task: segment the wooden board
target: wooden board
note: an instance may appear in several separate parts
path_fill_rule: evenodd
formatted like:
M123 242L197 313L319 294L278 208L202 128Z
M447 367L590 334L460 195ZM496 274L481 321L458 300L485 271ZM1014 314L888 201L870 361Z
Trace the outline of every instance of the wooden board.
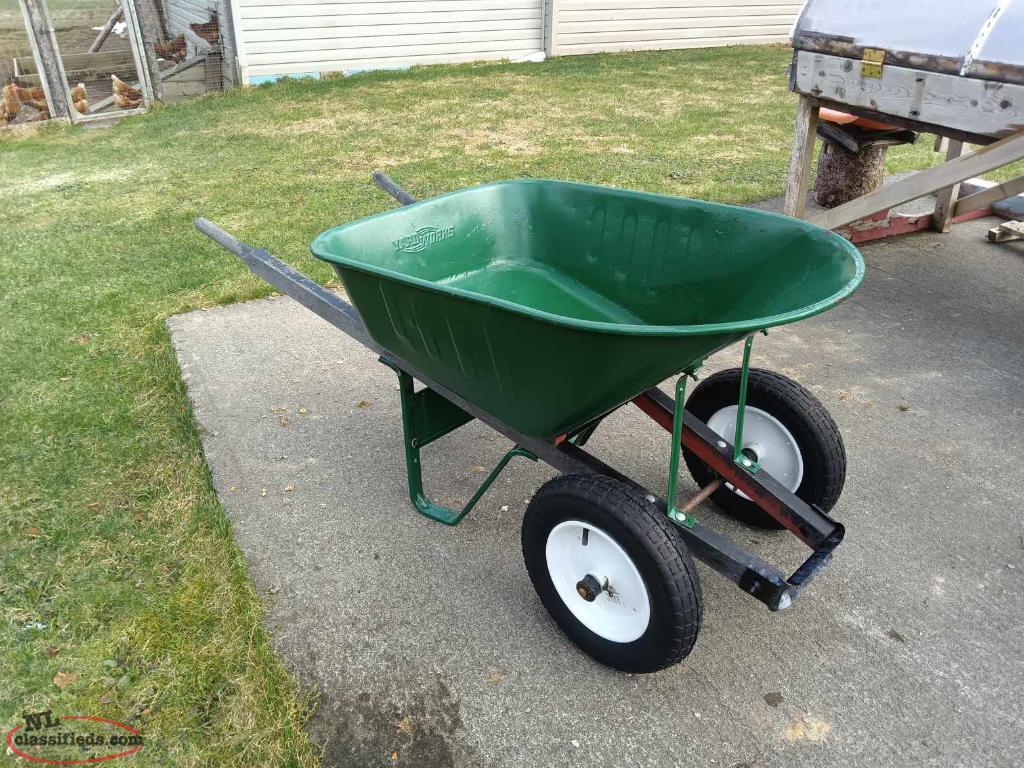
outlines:
M905 117L923 124L989 136L1004 136L1024 128L1024 86L922 71L885 64L880 78L862 77L859 60L805 51L798 51L795 56L791 80L793 91L842 105L847 104L882 115Z
M923 170L909 177L898 180L876 192L823 212L812 219L813 223L828 229L834 229L964 181L975 176L981 176L986 173L1024 158L1024 129L1022 131L974 152L962 155L941 165Z
M112 73L119 74L127 72L134 74L135 66L131 50L124 51L70 54L61 55L61 60L69 81L73 83L79 80L90 80L108 76ZM15 59L19 75L38 75L36 63L32 57Z
M1018 221L1008 221L988 230L987 236L990 241L997 243L1020 239L1024 239L1024 222Z

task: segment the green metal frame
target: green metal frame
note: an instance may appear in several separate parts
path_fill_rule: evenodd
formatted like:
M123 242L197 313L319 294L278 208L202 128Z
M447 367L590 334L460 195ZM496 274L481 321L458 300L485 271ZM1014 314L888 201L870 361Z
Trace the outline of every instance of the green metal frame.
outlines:
M429 518L447 525L456 525L469 513L511 460L518 455L535 461L539 458L531 452L518 446L505 453L469 501L461 510L457 511L432 502L424 491L420 453L422 448L471 421L474 417L444 397L425 387L419 391L415 390L413 378L408 374L382 357L381 362L394 370L398 376L401 399L404 443L408 484L410 499L418 512Z
M760 464L751 459L742 453L743 441L743 432L749 373L749 368L754 335L745 338L741 371L740 387L735 431L733 445L733 460L751 473L756 473L760 468Z
M411 376L384 358L379 358L381 362L395 371L399 378L407 475L410 498L417 511L427 517L447 525L456 525L470 512L513 458L521 456L537 462L538 456L517 445L504 454L466 505L457 511L432 502L424 491L420 453L422 448L474 419L472 415L427 387L416 392ZM668 517L688 529L697 524L696 517L676 507L683 421L687 378L696 376L688 370L678 378L675 387L675 400L667 493ZM733 461L751 474L758 472L761 466L742 453L744 421L750 362L754 337L750 334L744 342L736 424L733 445ZM599 418L573 436L572 443L584 445L599 423Z
M687 528L691 528L698 522L696 517L676 507L676 499L680 458L686 382L688 377L696 378L693 372L685 372L677 380L675 387L675 398L667 496L668 509L667 514L673 521ZM743 352L736 422L733 445L733 461L749 473L755 473L760 470L760 465L742 453L744 421L750 362L754 337L753 333L745 339ZM766 336L768 331L761 330Z

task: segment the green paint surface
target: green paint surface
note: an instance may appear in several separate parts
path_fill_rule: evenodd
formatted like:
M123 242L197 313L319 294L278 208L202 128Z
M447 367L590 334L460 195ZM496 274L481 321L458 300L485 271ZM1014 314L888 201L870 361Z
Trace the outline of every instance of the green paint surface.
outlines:
M864 276L864 262L856 249L839 236L798 220L758 210L592 185L544 180L517 180L481 185L342 225L320 235L312 244L314 254L334 265L375 341L528 436L553 437L580 426L679 371L692 369L714 351L750 332L802 319L830 308L856 290Z

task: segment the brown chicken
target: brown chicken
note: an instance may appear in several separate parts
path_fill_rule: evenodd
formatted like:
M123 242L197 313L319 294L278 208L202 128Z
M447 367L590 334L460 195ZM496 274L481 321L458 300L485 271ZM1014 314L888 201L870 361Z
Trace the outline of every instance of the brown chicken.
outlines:
M183 34L179 34L178 36L166 42L155 42L154 49L158 57L170 60L179 61L185 57L186 51L186 42Z
M21 103L18 94L18 85L11 83L3 87L2 92L2 102L0 102L0 110L5 124L13 121L21 113Z
M26 88L11 83L10 91L23 106L27 106L36 110L37 114L32 117L31 120L46 120L50 118L49 108L47 103L44 89L41 86ZM7 110L7 90L5 87L5 113Z
M216 45L219 41L220 36L219 29L219 25L215 14L209 21L202 23L191 23L189 26L194 33L211 44Z
M142 102L142 91L121 80L117 76L112 74L112 86L114 103L121 109L133 109L139 107Z
M22 102L35 101L41 101L45 103L46 98L44 89L40 86L29 88L18 86L14 86L17 90L18 97Z
M89 114L89 103L87 99L88 94L85 84L80 82L79 84L70 90L70 95L73 107L81 114Z

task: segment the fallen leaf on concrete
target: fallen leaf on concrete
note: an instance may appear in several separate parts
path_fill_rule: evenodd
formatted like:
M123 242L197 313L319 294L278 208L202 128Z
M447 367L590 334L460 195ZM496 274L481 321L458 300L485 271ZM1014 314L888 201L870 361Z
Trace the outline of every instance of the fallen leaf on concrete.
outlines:
M304 415L309 413L308 409L301 407L300 406L299 413Z
M287 426L289 422L286 418L282 416L282 417L279 418L279 423L282 427L286 427Z
M910 410L910 406L908 404L904 404L900 403L898 407L901 412L905 412Z
M785 700L780 692L768 692L763 695L764 700L770 707L776 707Z
M293 484L289 484L283 489L287 492L291 492L295 490L295 486Z
M487 683L496 685L504 682L505 678L504 674L497 672L491 672L487 679Z
M475 473L482 473L487 471L486 467L477 465L471 467L471 471Z
M405 734L411 736L413 735L414 728L411 716L406 716L397 724L397 731Z
M363 409L367 409L372 405L371 401L365 400L360 400L356 405L357 408Z
M53 679L53 684L61 690L63 690L68 686L76 681L80 678L80 673L76 671L65 672L61 671L56 674Z
M397 761L398 757L398 753L399 752L395 751L391 753L390 757L392 761Z
M786 728L783 735L785 740L791 742L805 741L810 742L820 742L825 740L832 728L830 723L807 716L801 720L797 721Z
M266 488L262 488L260 493L261 497L266 497L267 495L267 490Z

